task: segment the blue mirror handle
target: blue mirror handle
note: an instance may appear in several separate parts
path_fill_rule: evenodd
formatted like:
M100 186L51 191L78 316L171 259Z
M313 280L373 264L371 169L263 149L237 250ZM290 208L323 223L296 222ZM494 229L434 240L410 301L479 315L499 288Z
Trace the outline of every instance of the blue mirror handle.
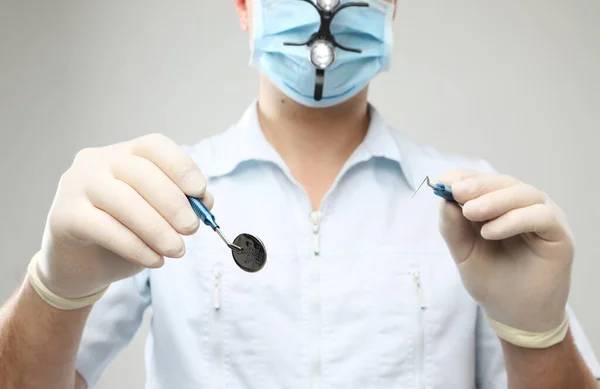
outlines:
M204 224L210 227L214 230L218 229L219 227L213 214L209 210L203 203L200 199L191 196L187 196L189 202L192 208L196 214Z

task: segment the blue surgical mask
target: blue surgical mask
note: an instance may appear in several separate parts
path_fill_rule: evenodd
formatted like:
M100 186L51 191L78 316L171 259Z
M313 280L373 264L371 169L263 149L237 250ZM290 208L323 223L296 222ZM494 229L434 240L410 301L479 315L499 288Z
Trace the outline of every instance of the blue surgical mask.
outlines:
M377 74L389 69L391 56L392 36L391 29L394 5L382 0L366 0L360 3L349 0L308 0L254 0L253 31L250 65L256 68L265 75L284 93L301 104L311 107L329 107L350 99L366 87ZM329 27L328 39L322 39L324 28Z

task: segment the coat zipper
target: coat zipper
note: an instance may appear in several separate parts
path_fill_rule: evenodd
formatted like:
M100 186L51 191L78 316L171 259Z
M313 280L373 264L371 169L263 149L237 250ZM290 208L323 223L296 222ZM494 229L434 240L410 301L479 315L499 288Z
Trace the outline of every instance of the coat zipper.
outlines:
M319 235L320 229L320 223L321 213L318 211L313 211L310 215L313 232L313 254L315 257L319 255L320 251L320 239Z
M321 319L320 311L321 307L320 296L320 285L319 264L318 259L320 252L320 235L321 213L318 211L313 211L310 216L313 233L313 254L311 264L311 314L311 336L312 358L312 389L318 389L320 385L321 373L321 341L320 337Z
M309 327L311 345L313 380L313 389L318 389L320 385L321 375L321 349L320 345L321 341L320 330L321 323L320 306L320 279L318 258L320 254L320 233L321 219L322 215L321 211L311 211L310 220L313 231L313 253L312 257L309 284L311 285L310 311L310 320ZM361 159L351 157L342 168L329 190L323 197L321 204L323 210L329 196L337 187L341 179L350 168L362 161L364 157L360 157ZM305 190L292 175L289 170L284 169L284 172L290 181L295 185L298 190L306 195L306 205L312 210L312 204Z
M415 389L425 389L424 372L424 356L425 340L424 317L424 312L427 308L425 297L423 291L420 272L419 270L412 270L412 278L415 285L418 299L418 304L416 336L415 361L414 360L415 370Z
M215 337L214 356L213 360L214 366L213 370L214 376L214 389L218 389L222 387L221 383L222 381L222 365L221 332L220 308L221 300L221 292L222 270L216 267L213 271L213 290L214 326Z

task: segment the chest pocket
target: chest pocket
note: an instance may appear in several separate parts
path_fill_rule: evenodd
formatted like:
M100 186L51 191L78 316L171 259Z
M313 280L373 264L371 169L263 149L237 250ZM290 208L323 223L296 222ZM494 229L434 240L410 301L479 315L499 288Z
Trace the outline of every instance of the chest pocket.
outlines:
M236 265L229 250L219 240L213 243L209 241L189 248L189 254L193 261L194 278L199 279L203 289L199 292L211 297L200 299L197 308L207 319L206 328L200 329L204 334L201 341L209 372L209 388L251 387L270 388L276 374L284 374L283 380L288 381L301 373L295 372L294 367L299 359L301 337L296 332L302 325L301 294L301 274L298 270L296 257L293 251L270 247L266 265L260 272L246 273ZM273 365L286 367L285 371L273 372Z
M323 290L323 348L324 364L328 365L323 378L330 387L413 388L425 388L430 337L428 322L431 308L436 308L431 303L432 292L431 271L432 255L427 252L400 247L370 248L329 256L323 263L323 279L338 279Z

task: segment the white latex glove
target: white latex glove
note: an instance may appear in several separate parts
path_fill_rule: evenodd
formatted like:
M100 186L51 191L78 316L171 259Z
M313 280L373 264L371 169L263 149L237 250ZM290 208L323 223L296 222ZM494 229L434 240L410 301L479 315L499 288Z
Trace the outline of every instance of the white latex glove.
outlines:
M463 209L453 203L444 201L442 205L440 230L456 262L466 289L483 308L489 318L512 328L538 333L555 329L563 322L570 285L570 278L574 252L574 241L566 222L564 213L541 191L514 178L503 175L478 173L470 171L451 171L441 177L440 182L451 187L455 199L464 205Z
M99 292L115 281L129 277L146 268L156 268L164 265L164 257L178 258L184 256L185 248L181 235L191 235L199 228L199 221L184 194L202 198L208 208L212 207L213 197L205 191L206 185L203 175L192 159L174 142L162 135L149 135L134 140L106 147L85 149L78 153L72 165L61 178L47 221L41 249L37 255L39 275L44 285L52 292L63 298L79 298Z

